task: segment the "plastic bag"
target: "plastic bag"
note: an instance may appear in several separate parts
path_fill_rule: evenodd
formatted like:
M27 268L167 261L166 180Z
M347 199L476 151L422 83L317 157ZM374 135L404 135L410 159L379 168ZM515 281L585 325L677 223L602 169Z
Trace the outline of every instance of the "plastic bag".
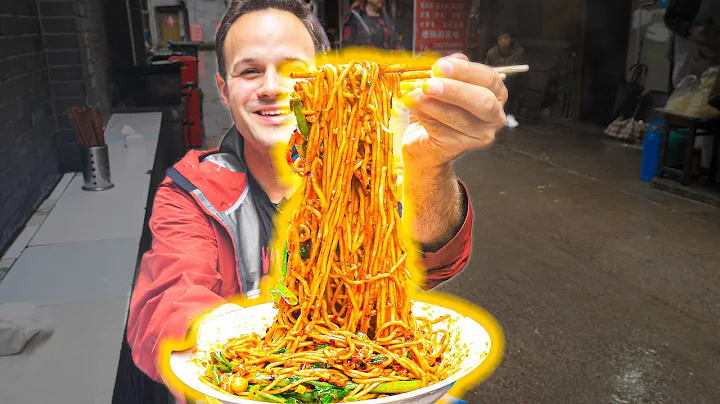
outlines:
M715 84L720 69L717 67L711 67L705 71L701 77L698 88L694 93L684 113L690 116L706 119L720 117L720 111L709 104L710 94Z
M696 75L689 75L682 79L682 80L669 98L665 107L667 111L679 114L685 114L687 109L696 93L699 87L700 82Z
M699 84L700 89L706 89L710 90L714 87L718 74L720 71L720 66L715 66L706 70L701 77L700 86Z
M641 121L637 121L631 118L629 119L616 118L604 131L604 133L609 136L628 141L635 142L642 142L645 133L647 129L647 125Z
M0 305L0 356L17 354L22 350L31 338L41 331L49 331L52 326L50 319L40 311L36 305L29 303L9 303Z

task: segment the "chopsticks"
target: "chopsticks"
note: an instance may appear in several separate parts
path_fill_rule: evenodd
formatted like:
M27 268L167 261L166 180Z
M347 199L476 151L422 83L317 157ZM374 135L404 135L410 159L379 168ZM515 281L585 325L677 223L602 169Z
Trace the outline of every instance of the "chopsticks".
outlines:
M400 71L400 80L403 81L415 80L428 79L432 77L432 72L430 68L426 70ZM504 75L503 79L509 75L526 72L530 69L528 65L516 65L512 66L505 66L492 68L495 72L501 75ZM391 72L393 71L387 70L384 72Z
M74 128L79 143L81 147L96 147L105 145L103 126L101 113L99 106L93 106L89 107L75 107L69 108L66 112Z
M400 73L400 81L407 81L428 79L432 77L432 66L427 67L423 66L419 68L401 64L399 65L388 65L380 67L380 73ZM526 72L530 69L528 65L515 65L513 66L505 66L492 68L494 71L501 75L511 75ZM305 72L303 73L291 73L290 76L294 79L315 79L315 73L311 72Z
M424 80L432 78L432 66L413 67L409 65L401 64L396 64L392 65L385 65L380 67L380 74L389 73L399 73L401 82L400 84L401 96L422 87ZM504 66L492 68L494 71L500 75L504 81L508 76L529 71L529 65L515 65L511 66ZM315 72L304 72L302 73L291 73L290 77L294 79L306 79L311 80L315 79Z

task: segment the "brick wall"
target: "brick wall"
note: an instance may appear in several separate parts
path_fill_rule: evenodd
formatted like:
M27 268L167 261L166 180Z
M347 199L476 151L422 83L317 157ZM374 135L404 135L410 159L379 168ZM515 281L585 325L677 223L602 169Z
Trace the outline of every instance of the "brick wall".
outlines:
M0 5L0 252L4 249L36 208L52 189L60 177L60 165L58 151L58 134L54 115L43 40L40 27L36 0L1 0Z
M79 147L76 136L65 111L72 106L99 105L106 121L110 113L109 50L106 31L105 0L0 0L0 252L5 249L14 236L52 189L63 172L76 172L81 170Z
M62 172L81 171L79 148L76 136L66 113L67 109L73 106L99 105L106 121L110 110L110 103L108 73L108 48L106 38L104 4L103 0L38 0L40 21L47 55L50 88L52 92L53 106L59 132L59 152Z

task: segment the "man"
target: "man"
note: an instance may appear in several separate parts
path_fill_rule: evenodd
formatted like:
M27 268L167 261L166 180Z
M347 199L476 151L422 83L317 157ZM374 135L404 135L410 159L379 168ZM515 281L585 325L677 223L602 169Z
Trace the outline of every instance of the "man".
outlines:
M507 32L503 32L498 38L498 45L490 49L486 56L485 64L491 67L510 66L523 64L524 55L524 48L516 44L511 34ZM519 99L514 95L518 86L518 77L509 77L505 83L509 91L513 96L506 105L507 119L507 126L513 128L519 125L514 116L517 111Z
M720 63L720 3L716 0L673 0L669 4L665 14L665 23L674 34L674 54L673 61L674 67L672 76L673 86L677 87L682 79L689 75L701 76L706 69Z
M282 64L290 63L313 69L315 52L323 50L321 36L314 26L308 10L300 0L235 0L231 5L219 28L216 39L218 62L217 84L223 101L231 112L235 125L225 136L218 151L191 151L168 172L155 197L150 225L153 236L152 248L143 258L131 301L128 329L128 339L136 365L154 379L159 380L157 366L162 340L185 337L192 320L209 309L227 307L228 300L241 294L251 298L257 296L261 279L269 267L268 245L272 236L272 218L280 202L294 191L279 179L290 173L287 165L276 166L271 157L271 149L287 144L296 123L289 109L289 94L293 87L293 81L278 74ZM464 152L490 145L505 120L503 109L508 94L499 75L483 65L470 63L463 55L439 59L433 69L443 77L428 80L426 86L411 93L406 100L412 115L410 124L404 135L405 193L414 199L417 213L411 224L412 235L422 247L428 282L425 287L430 288L458 273L465 265L469 256L472 214L465 189L453 175L452 161Z
M486 56L485 64L491 67L509 66L522 64L524 56L524 48L514 42L514 39L510 33L504 32L498 38L498 45L497 45L489 50Z
M402 45L397 33L392 25L389 17L383 8L383 0L357 0L351 6L351 11L345 18L343 33L343 47L359 46L360 47L370 47L389 50L402 50Z

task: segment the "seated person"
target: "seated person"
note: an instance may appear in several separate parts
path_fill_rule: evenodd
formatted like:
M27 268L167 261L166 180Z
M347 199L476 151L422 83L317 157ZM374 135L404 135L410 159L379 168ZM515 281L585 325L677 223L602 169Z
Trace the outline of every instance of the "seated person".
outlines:
M495 67L519 65L523 63L524 57L524 48L514 42L513 36L509 32L504 32L498 38L498 45L489 50L486 57L485 64L491 67ZM518 99L514 92L518 89L517 77L508 77L505 82L509 92L510 96L506 105L507 123L508 127L517 127L518 123L514 116L517 112L518 106Z

